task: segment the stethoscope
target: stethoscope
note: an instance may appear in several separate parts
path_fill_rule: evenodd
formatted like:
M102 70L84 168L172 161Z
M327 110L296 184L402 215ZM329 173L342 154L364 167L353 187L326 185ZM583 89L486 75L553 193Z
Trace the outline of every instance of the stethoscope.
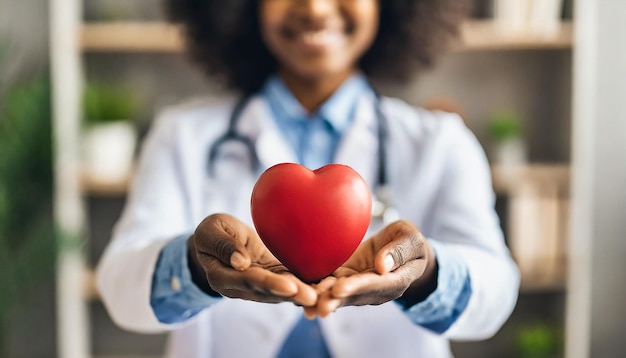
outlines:
M215 178L217 160L228 160L237 159L243 162L249 162L249 172L258 174L260 163L254 142L251 138L240 133L237 129L241 115L253 96L248 95L239 100L231 113L226 131L212 143L209 149L207 170L209 177ZM379 147L377 158L378 164L377 182L373 190L372 224L386 225L399 219L399 214L393 205L388 181L386 147L388 132L386 117L382 111L382 97L374 91L375 99L374 104L377 126L377 136ZM220 149L231 143L243 146L243 154L241 150L225 154L220 154Z

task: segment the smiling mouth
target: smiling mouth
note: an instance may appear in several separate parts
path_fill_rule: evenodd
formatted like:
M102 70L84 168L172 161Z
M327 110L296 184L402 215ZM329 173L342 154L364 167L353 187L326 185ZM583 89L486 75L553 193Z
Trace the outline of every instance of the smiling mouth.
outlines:
M289 38L299 47L306 51L317 52L335 49L343 43L345 39L344 33L336 29L322 29L319 30L294 31Z
M341 34L337 31L330 30L326 30L316 31L308 31L301 33L298 40L308 45L316 46L320 46L329 45L336 42L340 41Z

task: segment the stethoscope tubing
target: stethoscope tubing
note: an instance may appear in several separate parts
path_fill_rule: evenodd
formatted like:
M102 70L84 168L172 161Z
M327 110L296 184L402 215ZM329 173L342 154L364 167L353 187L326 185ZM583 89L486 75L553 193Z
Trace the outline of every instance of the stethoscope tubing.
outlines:
M226 132L221 135L209 148L208 164L207 168L209 176L213 176L215 163L219 149L227 142L234 141L245 145L247 151L250 159L252 173L258 173L260 164L254 143L252 139L238 132L237 127L240 119L244 110L254 95L246 95L239 100L231 113ZM386 144L388 140L388 135L387 120L382 110L382 98L378 93L374 91L375 100L374 103L377 125L377 137L379 145L379 149L377 153L378 169L376 188L384 188L388 183L388 176L386 165L387 161Z

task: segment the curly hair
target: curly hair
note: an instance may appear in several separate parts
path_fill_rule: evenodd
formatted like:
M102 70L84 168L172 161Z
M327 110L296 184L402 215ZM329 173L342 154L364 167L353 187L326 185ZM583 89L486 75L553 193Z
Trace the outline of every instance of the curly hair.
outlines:
M261 38L259 14L259 0L165 0L166 11L170 20L182 24L188 55L208 74L223 81L229 87L248 93L256 92L268 77L275 72L277 65L276 59L269 51ZM431 66L438 55L445 50L450 40L458 34L458 26L469 8L466 0L380 0L379 30L373 44L359 61L359 67L370 78L380 80L406 80L415 70Z

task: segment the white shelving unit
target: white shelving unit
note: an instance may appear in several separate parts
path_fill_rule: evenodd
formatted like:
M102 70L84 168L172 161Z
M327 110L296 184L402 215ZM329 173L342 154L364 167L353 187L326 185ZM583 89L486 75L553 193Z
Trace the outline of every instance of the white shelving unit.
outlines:
M184 43L180 35L180 28L175 25L159 22L103 22L97 23L82 24L80 31L80 43L82 50L92 52L153 52L178 53L183 51ZM556 35L548 38L539 36L531 33L511 35L502 34L498 31L498 27L491 21L468 21L462 27L462 42L456 46L456 51L514 50L545 49L571 48L572 42L572 23L562 23Z
M462 27L462 44L459 45L458 50L465 51L508 50L525 50L566 49L572 47L573 27L571 22L564 22L560 24L558 30L554 36L546 37L531 33L510 34L502 33L493 21L468 21Z
M564 291L566 286L568 224L569 220L569 189L570 168L565 165L532 165L518 168L492 167L492 175L494 188L497 193L506 195L508 199L506 211L508 224L508 244L522 274L521 291L525 293Z
M87 302L98 297L91 270L85 268L81 245L85 239L86 212L83 199L88 195L124 195L128 186L128 179L116 184L104 184L86 181L81 175L79 146L80 140L80 102L82 88L83 56L84 52L181 53L184 46L178 26L157 22L82 23L81 18L81 0L50 0L52 77L54 93L55 169L56 180L55 197L55 209L57 224L64 237L68 238L59 256L57 273L58 341L58 356L66 358L82 358L91 356L89 318L87 312ZM456 47L456 51L515 50L572 48L572 24L563 22L556 37L545 39L530 35L501 36L492 22L484 21L470 21L462 27L462 43ZM523 168L525 183L534 182L540 177L559 183L567 180L569 170L565 167L538 167L532 166ZM523 282L528 291L563 289L563 281L541 283ZM501 169L493 168L495 190L509 192L515 188L499 177Z
M53 104L54 160L55 187L54 194L54 211L60 250L57 261L57 280L56 291L57 313L57 356L65 358L84 358L90 356L90 328L87 307L84 297L84 283L85 262L82 250L86 223L86 214L83 198L80 162L80 106L82 74L81 52L77 34L80 22L81 4L79 0L50 0L50 50L52 73Z

